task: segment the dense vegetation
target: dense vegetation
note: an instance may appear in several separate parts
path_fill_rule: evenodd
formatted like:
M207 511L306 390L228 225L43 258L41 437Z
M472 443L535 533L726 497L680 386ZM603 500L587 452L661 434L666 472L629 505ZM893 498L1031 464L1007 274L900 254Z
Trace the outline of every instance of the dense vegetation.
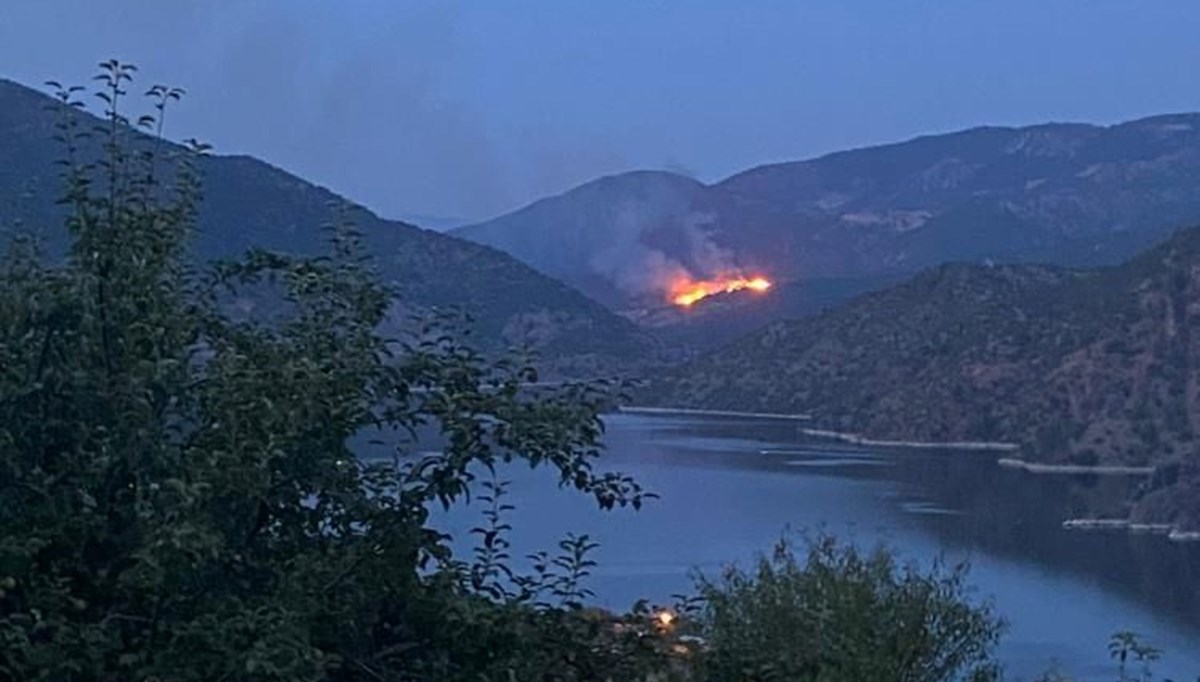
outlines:
M333 226L328 254L311 258L258 250L199 269L184 254L197 216L204 145L160 145L162 116L182 93L159 85L149 90L153 114L130 120L122 112L134 68L114 61L102 65L103 125L75 113L79 90L58 87L69 248L65 258L40 254L36 239L13 244L0 274L0 679L87 682L106 680L384 680L477 681L577 680L812 681L995 679L991 650L1001 627L990 608L971 601L961 571L900 566L885 552L866 554L825 539L814 543L802 564L782 550L750 574L734 571L700 585L699 600L683 604L676 622L641 605L619 616L585 608L590 542L585 536L564 538L559 555L536 554L525 572L509 556L506 486L495 475L508 462L546 467L603 507L639 506L645 495L634 480L594 469L602 426L598 412L613 396L605 384L567 384L548 392L527 389L537 373L519 362L486 360L434 319L417 332L395 339L381 334L392 293L374 277L353 225ZM471 492L488 504L472 555L459 557L430 521L430 507L455 504ZM380 434L398 446L394 457L365 460L353 446L365 433ZM1113 642L1120 661L1152 654L1133 637ZM247 291L272 302L269 315L237 305Z
M998 679L999 669L990 654L1003 628L987 608L975 607L966 600L965 566L921 572L912 566L898 566L893 555L882 549L866 554L826 537L813 542L802 565L785 542L768 558L763 556L751 572L730 567L718 580L700 580L701 616L711 649L706 667L714 679L822 680L850 682L860 680L910 680L937 681Z
M1191 528L1200 524L1200 496L1190 494L1198 465L1196 434L1200 428L1200 347L1189 332L1196 322L1200 283L1200 229L1183 231L1162 245L1121 266L1095 270L1069 270L1036 266L945 265L890 289L865 296L814 319L775 324L668 375L651 390L648 398L666 404L812 414L815 426L888 439L924 441L1003 441L1020 445L1020 457L1047 463L1082 465L1113 464L1162 467L1153 492L1133 511L1141 520L1172 521Z

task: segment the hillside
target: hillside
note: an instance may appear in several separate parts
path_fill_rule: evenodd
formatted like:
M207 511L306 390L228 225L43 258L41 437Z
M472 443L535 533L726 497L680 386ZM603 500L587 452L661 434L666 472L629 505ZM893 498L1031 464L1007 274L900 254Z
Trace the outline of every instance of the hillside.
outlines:
M535 344L554 368L571 373L605 370L654 356L655 344L631 324L567 286L494 249L399 222L383 220L363 208L354 208L350 213L364 236L382 274L397 290L399 309L410 312L454 305L473 315L480 339L492 347L525 342ZM234 255L251 246L301 253L314 253L324 248L324 225L333 220L333 206L347 202L331 192L249 156L212 156L204 160L205 197L194 248L202 259ZM53 243L61 238L58 169L53 163L62 156L59 144L53 140L56 112L51 98L21 85L0 79L0 197L0 230L33 229Z
M1120 266L1084 270L1036 266L945 265L811 319L776 324L684 366L657 381L647 393L648 400L665 405L812 414L815 426L888 439L931 441L1004 441L1019 444L1022 458L1045 463L1147 465L1160 466L1159 488L1190 486L1200 482L1200 450L1195 439L1200 430L1200 340L1190 333L1200 318L1200 229L1191 229ZM1136 513L1200 525L1200 494L1177 497L1159 490L1143 501Z
M1116 263L1200 216L1200 114L1181 114L1148 118L1107 127L1077 124L1049 124L1018 128L986 127L751 169L710 186L670 173L640 172L604 178L490 221L457 229L452 233L500 248L616 308L635 306L646 296L662 300L662 282L681 268L700 278L726 270L754 270L781 282L832 278L853 279L912 272L948 261L1044 262L1075 266Z
M638 171L597 179L558 196L543 199L513 213L491 221L452 230L452 234L501 249L548 274L572 283L595 299L618 308L628 306L629 299L662 286L669 258L695 270L701 266L698 261L711 256L691 242L704 239L705 216L692 211L703 202L708 188L697 181L668 172Z

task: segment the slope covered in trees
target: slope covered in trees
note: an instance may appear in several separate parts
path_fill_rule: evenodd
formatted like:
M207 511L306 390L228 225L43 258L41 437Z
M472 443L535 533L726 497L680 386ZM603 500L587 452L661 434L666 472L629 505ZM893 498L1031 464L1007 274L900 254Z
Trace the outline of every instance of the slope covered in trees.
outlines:
M549 366L579 374L600 371L655 354L653 342L624 320L560 282L545 276L497 250L403 223L383 220L363 208L354 206L329 191L249 156L206 156L196 162L203 177L205 200L199 209L195 239L188 247L198 260L235 255L254 247L317 256L327 241L329 223L343 219L353 220L397 302L388 319L396 323L410 314L454 307L472 316L483 343L493 348L527 343L541 350ZM58 177L61 151L53 139L63 111L50 96L0 78L0 196L0 231L10 234L30 228L60 249L68 236L61 228L65 217ZM90 132L98 120L80 112L78 132ZM97 154L99 145L80 141L82 155ZM151 145L143 136L138 144Z
M1192 528L1200 524L1200 497L1193 493L1200 457L1200 344L1192 332L1200 321L1200 229L1190 229L1120 266L1082 270L1035 266L944 265L812 319L775 324L666 375L647 393L655 402L679 406L810 413L819 427L889 439L924 441L1000 441L1018 444L1022 458L1053 464L1159 466L1158 487L1134 512L1148 520L1173 521Z

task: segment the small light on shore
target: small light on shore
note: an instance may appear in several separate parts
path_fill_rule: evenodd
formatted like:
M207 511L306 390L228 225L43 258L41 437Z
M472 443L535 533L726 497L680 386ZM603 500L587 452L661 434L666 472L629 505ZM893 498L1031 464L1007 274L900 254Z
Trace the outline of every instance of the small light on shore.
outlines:
M661 610L656 614L656 618L661 628L670 628L673 624L676 618L675 614L667 610Z

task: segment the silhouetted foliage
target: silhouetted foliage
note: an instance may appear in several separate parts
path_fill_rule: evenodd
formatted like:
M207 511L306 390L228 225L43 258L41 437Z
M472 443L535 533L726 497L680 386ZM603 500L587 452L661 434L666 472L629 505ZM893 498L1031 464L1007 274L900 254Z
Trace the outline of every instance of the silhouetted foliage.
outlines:
M602 426L597 415L615 387L585 382L535 394L525 389L537 376L527 364L486 359L433 322L409 338L387 339L377 332L390 306L389 292L373 275L352 225L332 228L329 255L308 259L260 250L198 270L183 255L199 202L198 142L179 147L163 140L161 122L181 90L156 85L147 92L155 113L132 120L124 110L135 67L112 60L101 65L98 96L105 108L104 124L91 131L79 114L81 89L58 86L65 194L72 244L65 262L42 259L33 241L13 245L0 278L0 678L27 680L163 680L596 679L592 670L639 667L638 637L622 635L579 608L591 542L575 537L533 577L513 576L490 535L476 564L462 564L428 519L431 504L452 505L470 491L476 474L515 459L557 470L563 484L593 496L603 508L640 504L643 492L630 478L592 470ZM437 455L417 456L403 448L386 460L360 460L348 443L370 429L403 438L422 432L442 445ZM248 297L256 314L240 314Z
M811 542L805 557L799 561L787 543L781 543L771 557L762 557L750 571L729 568L719 579L700 581L701 607L696 621L712 649L705 662L708 678L715 682L751 680L772 681L856 682L863 680L903 680L914 682L999 679L999 668L991 656L1004 626L988 605L974 604L967 593L965 565L947 568L937 564L925 572L913 565L901 565L886 548L867 552L823 536Z

